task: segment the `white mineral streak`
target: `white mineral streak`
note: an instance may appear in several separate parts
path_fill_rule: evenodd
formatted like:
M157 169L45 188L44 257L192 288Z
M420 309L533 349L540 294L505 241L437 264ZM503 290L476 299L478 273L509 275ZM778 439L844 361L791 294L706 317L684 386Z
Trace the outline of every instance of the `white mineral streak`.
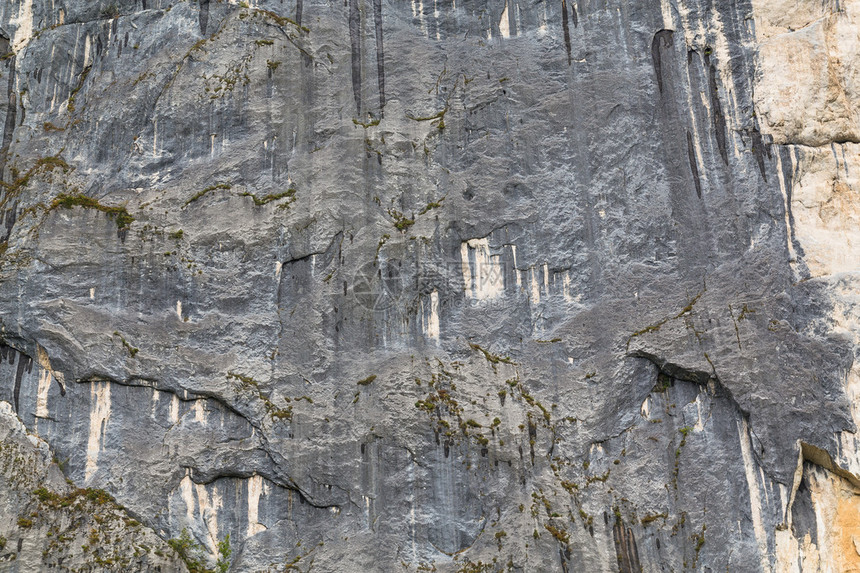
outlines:
M171 397L170 409L169 413L171 422L174 424L178 422L179 418L179 397L174 393Z
M48 417L49 413L48 408L48 394L53 380L56 379L62 388L65 386L64 376L62 372L55 372L51 365L49 357L46 350L37 344L37 359L39 366L39 378L37 396L37 400L36 417Z
M522 285L522 281L521 277L520 272L517 267L517 249L516 245L510 245L514 270L514 274L516 278L517 288L518 292Z
M259 523L259 514L258 516L260 498L263 492L263 485L262 476L255 475L247 480L248 502L248 538L267 529L265 526Z
M198 506L198 514L202 519L207 530L207 534L206 542L211 553L217 552L218 534L218 523L217 519L218 511L221 505L221 500L217 493L217 487L214 483L209 486L202 484L194 484L194 489ZM212 493L210 496L208 488L212 487ZM190 477L184 478L190 481Z
M186 519L188 523L193 523L195 519L194 515L195 515L194 484L190 476L190 469L186 469L186 474L180 484L180 494L186 508Z
M505 6L500 19L499 26L500 33L503 38L510 38L510 19L508 2L506 0Z
M425 322L425 327L424 332L427 337L433 339L438 340L440 335L439 314L439 296L438 291L434 290L430 295L430 299L428 313L428 317Z
M672 14L672 9L671 5L670 0L661 0L661 8L663 23L663 28L667 30L675 30L674 26Z
M206 423L206 416L204 407L203 400L196 400L193 405L192 409L193 409L195 421L196 421L202 424Z
M10 21L16 26L14 35L12 41L12 49L16 52L25 46L33 36L33 0L21 0L19 5L17 18L12 18Z
M110 413L110 381L100 381L90 383L90 402L89 431L87 447L87 455L85 469L85 482L89 482L94 473L98 470L98 458L103 445L104 433Z
M461 263L466 294L471 298L479 300L486 300L498 297L504 294L504 284L503 269L500 256L491 254L487 237L480 239L472 239L461 244Z
M48 400L48 394L52 380L52 376L50 371L43 368L39 368L39 373L37 394L36 409L35 415L37 419L47 417L49 413L47 404Z
M529 272L529 280L531 296L531 299L534 304L538 304L541 299L540 290L540 286L537 277L537 273L534 267L531 267L528 272Z
M738 423L738 432L746 479L750 496L750 506L754 532L759 551L761 570L765 572L772 571L767 558L767 536L764 528L762 514L762 505L758 480L756 464L753 458L748 425L746 419L741 419Z

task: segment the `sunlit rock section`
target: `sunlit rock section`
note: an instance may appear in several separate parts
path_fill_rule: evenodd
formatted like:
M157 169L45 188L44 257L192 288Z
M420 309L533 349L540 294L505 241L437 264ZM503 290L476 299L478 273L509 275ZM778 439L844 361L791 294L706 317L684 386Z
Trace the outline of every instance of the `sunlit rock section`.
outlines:
M843 477L810 462L803 462L799 469L800 479L793 497L793 502L787 525L776 532L778 568L779 573L800 573L808 571L852 572L860 570L860 524L857 519L860 509L860 481Z
M790 259L797 278L825 284L828 298L833 301L832 311L819 320L854 345L854 361L844 380L855 426L860 420L860 372L857 361L860 344L860 239L858 231L860 188L860 148L857 144L860 127L857 100L860 2L851 1L808 3L753 2L758 50L758 72L756 76L756 107L763 131L776 142L779 184L785 197ZM860 571L856 529L853 518L860 466L860 442L855 431L842 431L832 458L819 452L814 457L828 469L802 461L798 468L789 527L777 532L779 571Z
M759 43L755 106L764 130L773 137L776 144L794 144L814 147L849 142L860 143L860 110L856 104L860 95L860 71L856 66L860 53L857 30L860 25L860 4L854 0L826 0L819 2L793 2L752 0L756 35Z

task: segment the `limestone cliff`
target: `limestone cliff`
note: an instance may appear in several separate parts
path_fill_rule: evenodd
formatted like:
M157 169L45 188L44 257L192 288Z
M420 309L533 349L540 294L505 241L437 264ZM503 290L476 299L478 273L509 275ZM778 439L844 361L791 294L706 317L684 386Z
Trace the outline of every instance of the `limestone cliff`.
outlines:
M2 171L0 285L0 418L3 428L0 569L12 571L55 570L405 571L498 572L860 571L860 446L856 437L860 415L860 226L860 3L856 0L479 0L435 1L8 0L0 5L0 167ZM66 530L72 521L96 532L94 541Z

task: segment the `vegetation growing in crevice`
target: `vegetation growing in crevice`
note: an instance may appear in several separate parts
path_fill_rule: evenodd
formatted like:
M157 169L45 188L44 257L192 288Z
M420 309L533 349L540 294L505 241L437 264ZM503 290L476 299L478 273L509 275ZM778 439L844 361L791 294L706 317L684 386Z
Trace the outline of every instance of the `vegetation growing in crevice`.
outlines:
M675 458L672 481L673 485L673 488L677 490L678 485L677 483L680 467L680 458L682 449L686 444L687 435L694 429L690 426L688 426L678 429L682 436L681 440L675 451Z
M658 372L657 378L657 382L651 392L663 393L674 385L674 381L672 377L662 372Z
M212 573L212 570L206 568L203 547L194 540L189 533L186 528L183 528L178 538L173 538L168 541L169 546L179 555L186 565L190 573Z
M139 350L139 349L131 345L118 331L114 331L112 335L119 337L123 345L129 353L130 357L134 359Z
M420 210L418 214L420 216L425 214L431 210L442 207L442 204L446 197L447 196L443 196L442 198L437 201L431 201Z
M223 541L217 543L218 554L218 558L216 562L216 573L228 573L230 566L230 558L232 554L232 550L230 544L230 536L228 533Z
M267 414L273 422L281 420L292 421L293 409L290 404L285 408L278 407L262 392L257 381L252 377L232 372L228 372L227 377L239 381L239 390L243 392L252 392L256 394L256 398L261 401ZM292 401L289 397L284 396L283 399L288 403ZM312 399L308 398L309 403L312 403ZM299 400L306 397L302 396Z
M399 232L404 232L410 228L415 223L414 219L407 218L404 214L396 210L392 209L388 209L388 214L392 217L394 226Z
M704 522L699 533L691 535L691 539L695 541L695 547L694 545L695 555L693 563L694 570L698 561L700 552L702 548L705 543L705 532L707 528Z
M250 197L252 198L256 206L262 206L274 201L286 198L290 200L278 207L282 209L285 208L295 201L296 189L291 186L288 190L263 196L264 197L258 198L254 193L246 192L241 193L241 196Z
M671 320L675 320L684 317L692 312L694 306L703 295L707 289L703 288L682 310L675 315L667 317L657 322L631 334L626 343L628 349L632 340L637 337L660 330L660 328Z
M358 119L354 118L352 120L355 125L360 126L366 129L372 127L379 125L381 121L381 118L373 118L368 122L364 122Z
M77 94L82 88L93 66L89 65L84 68L81 73L77 84L70 93L67 103L67 108L70 113L72 113L76 110L75 103Z
M650 514L645 516L641 519L641 523L644 527L655 521L659 519L667 520L668 516L668 513L664 511L664 512L654 514Z
M196 193L189 199L185 202L184 207L195 201L203 197L207 194L212 191L219 190L228 190L232 188L231 184L223 183L218 183L205 188Z
M512 361L509 357L496 355L489 352L478 344L472 343L470 341L469 345L472 349L480 352L484 355L485 359L493 365L494 371L497 364L503 363L504 364L515 365L516 363Z
M299 24L291 18L284 16L280 16L272 11L258 8L253 8L254 13L262 15L271 20L281 27L284 27L288 24L306 33L310 32L310 28Z
M77 206L89 209L94 209L105 213L114 220L119 231L126 230L135 219L126 209L124 206L107 206L102 204L96 199L80 193L74 193L70 194L62 193L56 197L46 210L51 211L58 208L70 209Z
M0 187L8 190L0 206L1 208L9 198L28 185L32 177L38 173L48 171L52 171L59 168L66 174L73 169L58 155L54 156L49 156L38 159L25 173L21 174L14 166L9 169L14 180L10 183L0 181Z
M38 499L40 504L46 507L53 509L65 508L75 505L81 506L87 502L92 502L97 505L109 505L114 508L118 509L122 509L110 494L101 489L91 488L82 488L74 489L67 494L63 495L51 491L44 487L40 487L33 491L33 495Z

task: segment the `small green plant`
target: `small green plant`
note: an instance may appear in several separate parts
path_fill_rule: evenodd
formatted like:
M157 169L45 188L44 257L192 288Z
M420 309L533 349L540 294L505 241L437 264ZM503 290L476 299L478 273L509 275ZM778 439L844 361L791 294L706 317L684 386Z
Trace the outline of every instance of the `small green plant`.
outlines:
M224 540L220 541L218 544L218 552L219 556L216 562L216 571L219 573L226 573L229 571L230 563L230 559L232 552L230 545L230 536L228 533Z
M370 375L368 377L357 382L357 384L362 386L366 386L372 383L377 377L376 375Z
M183 528L179 537L168 540L168 544L179 556L185 563L190 573L208 573L205 564L202 546L195 541L188 532L187 528Z
M658 372L657 383L652 391L657 392L664 392L668 389L673 386L673 379L668 375L662 372Z
M17 525L21 528L28 528L32 527L33 523L32 519L22 517L17 519Z
M663 513L653 514L647 515L641 519L641 525L645 526L659 519L665 519L669 518L667 512L661 512Z
M169 238L176 240L180 240L182 239L184 235L184 231L181 229L177 230L177 231L169 233Z
M119 337L123 345L129 353L130 357L134 359L139 350L139 349L131 345L118 331L114 331L113 335Z
M496 355L489 352L485 349L479 345L474 343L469 343L470 348L477 351L481 352L484 356L484 358L494 366L500 363L509 364L514 365L515 364L509 357Z
M390 216L394 219L394 224L395 228L399 231L404 232L410 228L415 223L414 219L407 218L404 214L400 212L393 209L389 209L388 212Z
M433 209L440 208L442 207L442 203L446 197L442 197L439 201L433 201L427 204L418 214L423 215Z

